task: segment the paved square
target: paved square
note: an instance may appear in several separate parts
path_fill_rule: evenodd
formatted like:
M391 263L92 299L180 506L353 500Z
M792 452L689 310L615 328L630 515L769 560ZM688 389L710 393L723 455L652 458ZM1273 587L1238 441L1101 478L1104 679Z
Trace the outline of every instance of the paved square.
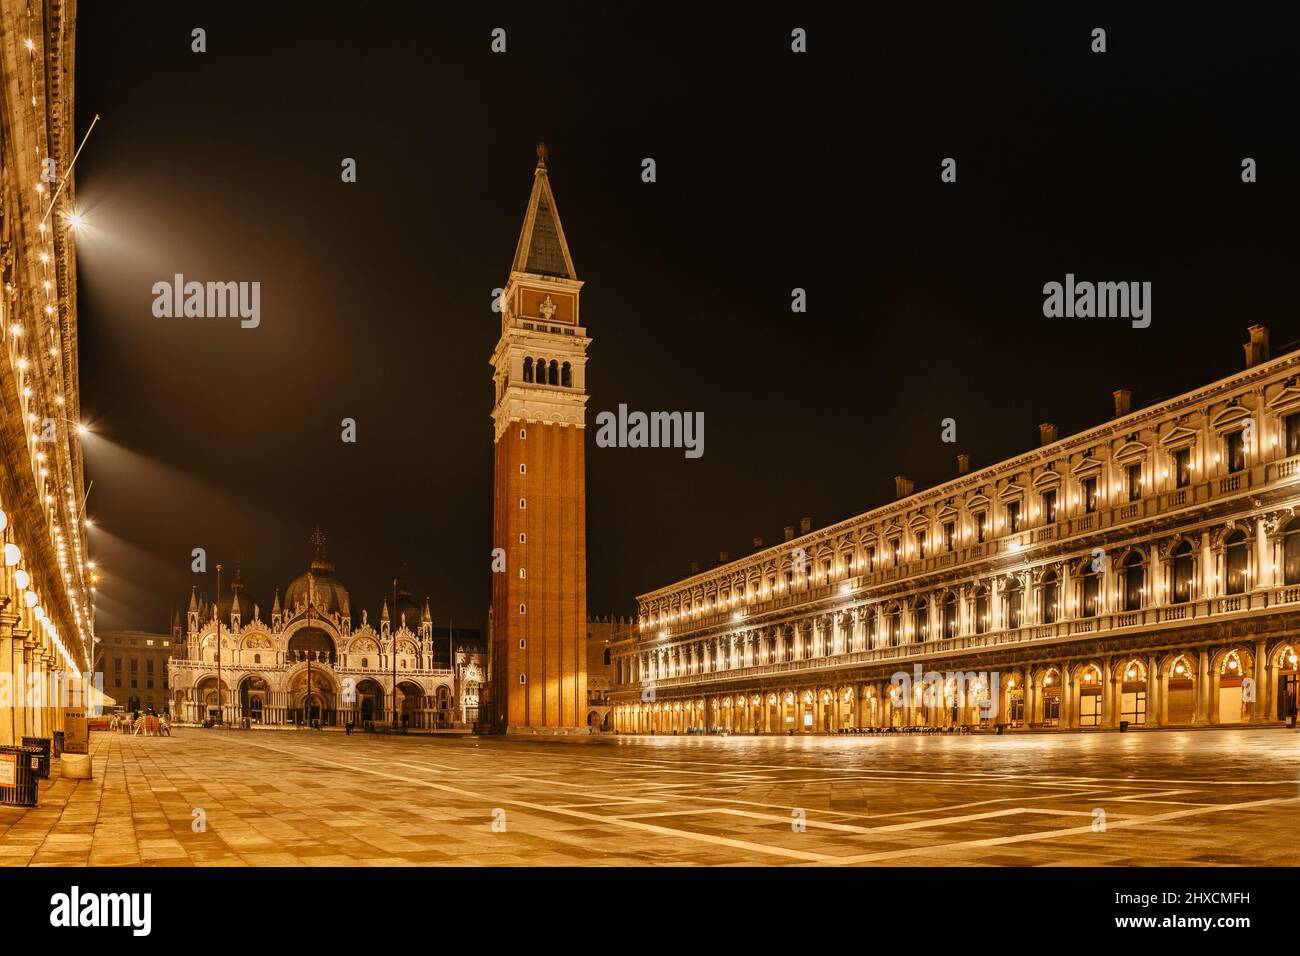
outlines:
M93 734L93 781L46 780L38 810L0 807L0 865L392 865L1120 865L1296 865L1293 820L1300 800L1300 734L1281 729L990 737L622 738L570 743L461 738L343 736L337 733L178 730L172 739Z

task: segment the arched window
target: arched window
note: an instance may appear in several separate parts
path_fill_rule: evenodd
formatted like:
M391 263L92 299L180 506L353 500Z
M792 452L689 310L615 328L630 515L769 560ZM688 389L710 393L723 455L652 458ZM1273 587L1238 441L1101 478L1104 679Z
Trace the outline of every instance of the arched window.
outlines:
M913 608L915 625L914 638L915 642L925 642L929 636L929 602L925 597L916 598Z
M1044 624L1051 624L1057 622L1059 610L1059 585L1056 571L1050 571L1043 576L1040 592L1041 598L1041 618Z
M559 370L558 361L552 360L549 366L549 372L548 383L551 385L559 385Z
M1006 628L1015 629L1022 626L1022 617L1024 598L1024 591L1022 583L1017 579L1013 579L1006 591Z
M1172 550L1173 603L1184 603L1192 600L1195 592L1194 581L1194 558L1192 544L1187 541L1183 541Z
M944 639L950 639L957 636L957 626L958 620L956 595L949 592L944 599L942 606L942 635Z
M362 669L368 668L368 658L362 658L360 664Z
M1286 528L1284 540L1284 583L1288 585L1300 584L1300 520L1293 519Z
M1247 534L1242 530L1237 530L1225 537L1226 593L1237 594L1245 592L1248 569L1249 544Z
M1094 560L1087 560L1084 565L1081 577L1081 597L1082 601L1081 616L1086 618L1097 616L1100 609L1100 582L1101 576L1098 569L1101 562Z
M1141 609L1143 601L1145 571L1141 554L1132 551L1124 560L1124 602L1123 607L1124 611L1135 611Z
M527 383L533 382L533 360L530 356L524 359L523 368L523 381Z
M560 384L564 387L571 387L572 383L571 366L569 362L564 362L561 368L561 373Z
M982 585L977 588L975 595L975 633L980 634L986 633L990 625L989 593L987 588Z
M901 610L897 604L892 604L886 612L886 634L888 646L897 646L900 641Z

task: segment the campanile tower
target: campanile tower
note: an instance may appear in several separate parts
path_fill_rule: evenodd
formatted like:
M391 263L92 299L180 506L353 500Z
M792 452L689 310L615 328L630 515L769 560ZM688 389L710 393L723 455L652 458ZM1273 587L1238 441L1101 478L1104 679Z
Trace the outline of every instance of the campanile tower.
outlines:
M587 339L578 306L583 283L577 279L548 179L546 146L539 144L532 188L512 265L501 299L501 337L493 354L495 403L492 414L495 435L493 548L505 549L505 569L494 571L492 625L492 719L494 730L508 732L557 732L586 725L585 374Z

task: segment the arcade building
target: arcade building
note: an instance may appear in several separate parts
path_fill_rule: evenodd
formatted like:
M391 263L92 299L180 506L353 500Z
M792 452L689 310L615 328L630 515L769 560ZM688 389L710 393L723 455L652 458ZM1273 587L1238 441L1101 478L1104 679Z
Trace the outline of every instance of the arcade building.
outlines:
M238 570L228 590L214 604L192 592L183 636L184 652L168 662L171 714L180 723L199 724L209 720L256 725L290 725L318 722L324 727L392 725L395 699L397 725L410 730L468 729L480 720L481 695L489 677L480 633L477 629L434 627L427 599L421 608L399 582L394 603L385 597L376 623L364 609L355 621L349 591L335 575L335 565L326 558L325 536L319 531L312 537L316 552L308 570L288 585L282 602L277 590L267 623L259 604L247 594Z
M1062 439L1053 424L1040 425L1040 447L974 472L960 455L956 477L920 492L899 476L896 501L825 528L787 528L784 543L767 548L756 538L754 553L640 596L637 629L614 644L613 728L620 733L833 733L906 726L1050 730L1283 724L1296 715L1300 612L1300 350L1271 360L1268 329L1251 327L1244 370L1135 411L1128 390L1115 391L1113 419Z

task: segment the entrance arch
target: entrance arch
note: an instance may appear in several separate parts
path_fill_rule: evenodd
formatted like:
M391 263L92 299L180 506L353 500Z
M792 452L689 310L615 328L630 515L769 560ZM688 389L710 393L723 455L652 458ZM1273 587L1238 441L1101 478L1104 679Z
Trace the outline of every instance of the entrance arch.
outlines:
M383 721L385 712L385 695L382 687L375 679L368 678L359 682L356 686L356 708L363 725L369 721Z
M403 681L398 684L396 697L400 723L403 728L418 727L420 712L424 705L425 695L419 685L411 681Z
M240 717L248 718L252 723L261 723L263 719L269 687L265 679L258 675L248 675L240 682L238 691L239 713Z

